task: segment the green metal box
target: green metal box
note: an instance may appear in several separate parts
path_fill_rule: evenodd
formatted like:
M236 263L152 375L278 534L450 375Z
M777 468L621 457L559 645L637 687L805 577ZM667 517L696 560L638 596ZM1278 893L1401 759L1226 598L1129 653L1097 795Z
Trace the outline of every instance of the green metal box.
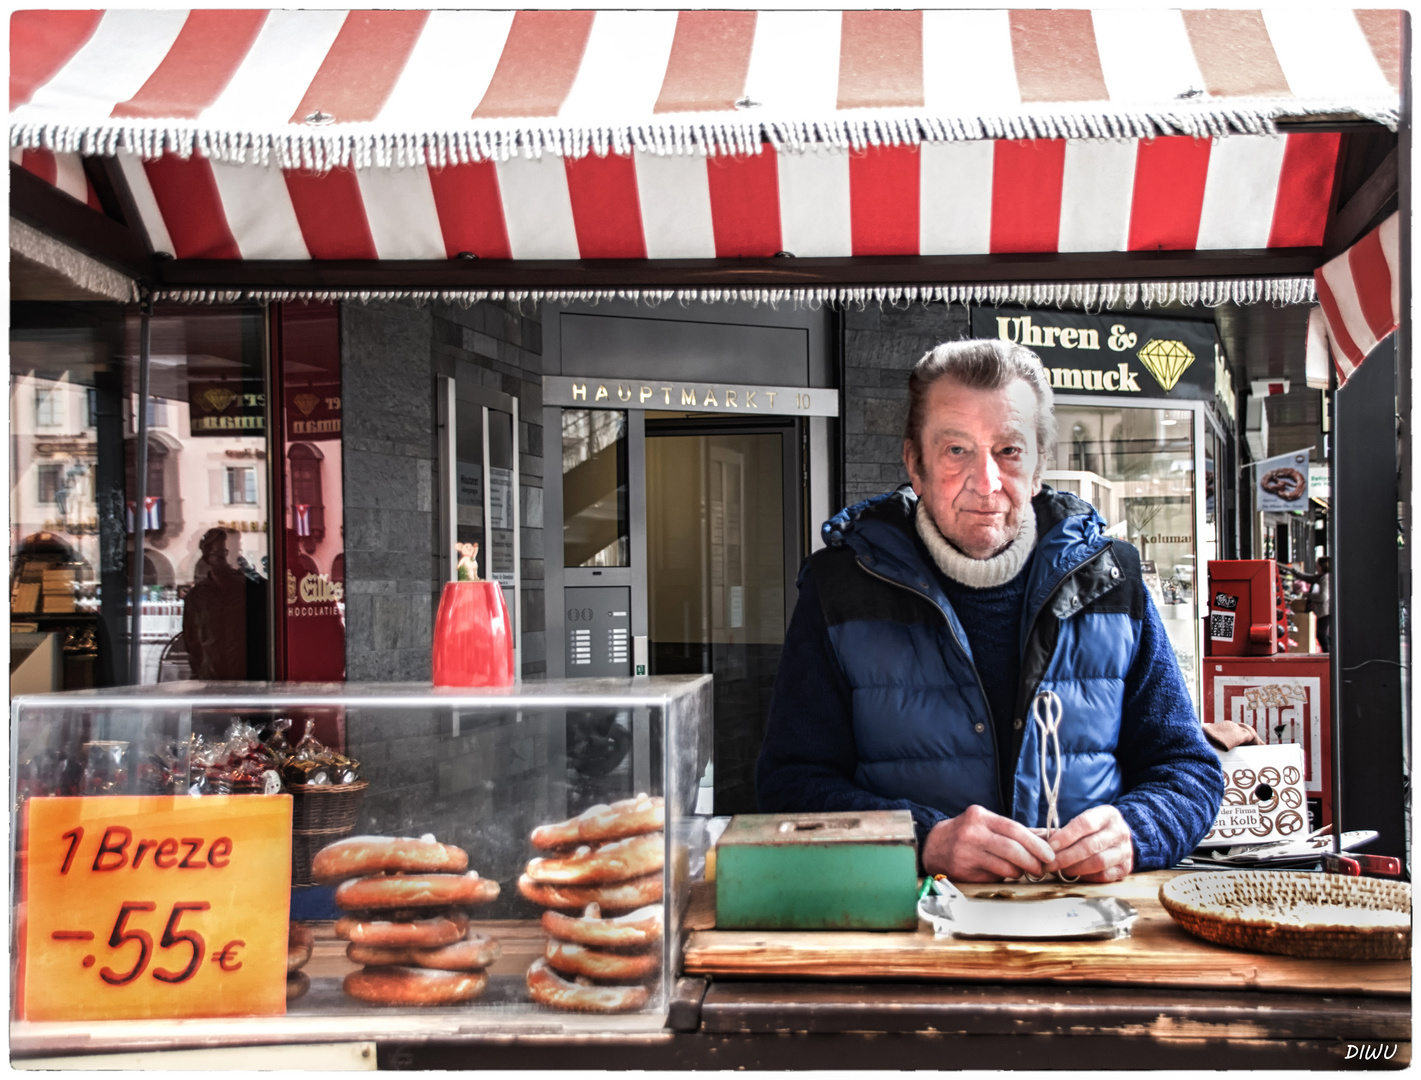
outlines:
M843 930L909 930L917 928L917 859L915 834L910 812L898 810L735 816L716 846L716 927L720 929Z

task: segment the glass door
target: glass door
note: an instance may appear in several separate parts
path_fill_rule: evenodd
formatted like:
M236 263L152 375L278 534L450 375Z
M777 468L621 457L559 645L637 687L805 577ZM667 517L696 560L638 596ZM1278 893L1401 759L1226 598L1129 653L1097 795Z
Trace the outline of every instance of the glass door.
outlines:
M793 578L799 554L786 493L794 490L792 427L783 431L747 431L701 424L684 425L647 418L645 452L647 580L650 674L713 673L715 814L755 812L754 774L787 623L786 588Z
M519 528L519 474L517 456L518 402L511 396L441 377L439 399L443 493L441 512L447 580L457 580L460 559L471 556L478 580L495 581L502 587L513 630L515 646L515 673L522 674L521 614L518 609L521 547Z
M1195 706L1199 708L1199 577L1208 571L1199 561L1201 508L1195 462L1201 441L1195 427L1203 422L1196 408L1100 406L1062 397L1057 397L1058 442L1053 466L1042 477L1054 489L1072 492L1093 505L1107 521L1107 534L1132 543L1140 552L1146 584L1158 608Z

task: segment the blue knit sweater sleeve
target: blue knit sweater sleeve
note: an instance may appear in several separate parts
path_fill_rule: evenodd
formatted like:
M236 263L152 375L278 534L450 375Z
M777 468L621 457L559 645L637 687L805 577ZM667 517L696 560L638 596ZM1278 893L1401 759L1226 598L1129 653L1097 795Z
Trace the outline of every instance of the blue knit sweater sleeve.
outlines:
M1132 831L1136 850L1135 871L1168 868L1190 853L1210 828L1218 812L1224 789L1222 766L1204 736L1159 613L1146 592L1145 615L1137 656L1127 675L1117 756L1122 775L1122 793L1114 802Z
M883 798L856 784L857 753L852 720L852 694L830 642L811 566L802 575L797 602L787 631L772 696L766 732L757 768L756 786L759 809L767 813L903 809L911 811L920 848L931 828L948 815L910 800Z

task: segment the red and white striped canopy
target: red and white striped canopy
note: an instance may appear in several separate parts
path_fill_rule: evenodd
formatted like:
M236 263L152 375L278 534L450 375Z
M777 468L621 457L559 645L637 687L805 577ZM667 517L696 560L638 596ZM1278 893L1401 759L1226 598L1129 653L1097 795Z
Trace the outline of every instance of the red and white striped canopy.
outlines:
M1339 145L1337 134L1293 134L1285 136L1162 137L1151 140L1002 140L795 153L786 150L723 156L633 154L563 158L550 155L457 165L308 171L225 163L169 154L146 162L124 151L118 158L154 250L185 259L446 259L464 252L492 260L763 258L785 250L799 257L1291 248L1322 245ZM21 156L28 168L83 177L72 158L32 151Z
M466 252L484 258L530 260L886 256L1314 247L1323 239L1340 139L1334 134L1277 134L1277 117L1352 114L1396 124L1400 70L1399 13L1288 8L1271 11L238 11L21 11L11 18L11 159L80 196L78 154L117 154L152 248L185 259L446 259Z
M312 166L463 162L550 150L562 156L638 151L758 152L760 144L854 146L995 138L1087 138L1267 131L1277 117L1352 114L1394 125L1399 112L1400 13L1294 6L1268 10L601 11L207 10L20 11L11 18L11 145L66 151L201 154L211 159Z
M1344 383L1376 346L1399 327L1402 315L1400 292L1400 216L1398 212L1392 215L1345 252L1323 265L1315 273L1317 295L1340 386Z

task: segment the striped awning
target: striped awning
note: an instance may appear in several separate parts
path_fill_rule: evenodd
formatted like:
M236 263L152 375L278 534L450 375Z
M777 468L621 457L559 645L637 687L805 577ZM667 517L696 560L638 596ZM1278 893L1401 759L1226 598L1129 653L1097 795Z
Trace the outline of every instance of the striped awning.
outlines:
M19 165L95 206L81 158L113 155L150 250L185 260L513 260L528 261L890 257L1320 248L1324 240L1341 137L1279 124L1287 118L1368 119L1395 126L1399 107L1401 18L1398 12L1283 8L1267 11L453 11L206 10L20 11L11 18L11 156Z
M981 139L1141 137L1266 132L1286 117L1364 117L1394 126L1399 113L1400 13L1294 6L1267 10L602 11L218 10L20 11L11 17L11 146L95 154L127 150L146 158L168 153L284 167L381 166L508 159L513 154L758 153L761 148L854 147Z
M316 260L428 260L460 257L528 260L745 258L787 253L802 257L1302 248L1322 246L1339 146L1336 133L1210 137L1171 136L1145 140L1000 140L805 152L767 150L757 155L660 155L639 151L573 159L548 155L433 167L309 170L243 165L168 154L146 161L125 151L118 159L152 248L182 259ZM12 151L25 167L81 186L83 174L76 155Z
M1317 294L1333 361L1337 369L1339 386L1344 384L1376 346L1397 330L1402 320L1400 285L1400 213L1392 215L1350 248L1318 269L1315 274ZM1310 346L1317 340L1314 333Z

